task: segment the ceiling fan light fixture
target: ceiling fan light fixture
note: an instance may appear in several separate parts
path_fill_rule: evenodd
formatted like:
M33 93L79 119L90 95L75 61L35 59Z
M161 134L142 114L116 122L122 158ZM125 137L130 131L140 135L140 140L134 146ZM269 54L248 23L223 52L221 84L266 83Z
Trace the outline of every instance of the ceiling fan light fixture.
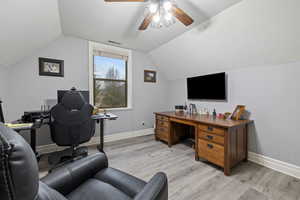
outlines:
M165 20L169 21L172 20L172 16L173 18L172 14L167 12L165 15Z
M154 14L153 20L155 23L159 23L161 18L158 12L155 16Z
M151 3L149 7L149 9L150 13L154 13L153 14L157 12L158 8L158 5L154 3Z
M172 7L172 3L169 1L165 1L163 4L163 6L166 11L170 11Z

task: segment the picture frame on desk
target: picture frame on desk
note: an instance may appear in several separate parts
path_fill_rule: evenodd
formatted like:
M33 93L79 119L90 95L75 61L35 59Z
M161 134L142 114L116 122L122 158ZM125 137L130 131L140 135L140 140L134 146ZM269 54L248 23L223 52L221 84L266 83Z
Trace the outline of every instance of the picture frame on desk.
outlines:
M60 77L64 77L64 60L60 60L48 58L44 58L40 57L39 60L39 75L42 76L49 76Z
M244 113L246 109L245 110L246 106L244 105L237 105L234 111L231 116L231 119L234 120L241 120L241 118Z

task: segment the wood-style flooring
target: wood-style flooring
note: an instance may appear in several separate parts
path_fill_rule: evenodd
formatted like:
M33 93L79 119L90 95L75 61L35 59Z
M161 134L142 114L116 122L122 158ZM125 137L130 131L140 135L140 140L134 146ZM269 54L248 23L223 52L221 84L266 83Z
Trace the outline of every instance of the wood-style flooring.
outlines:
M165 144L161 142L155 141L153 136L144 136L105 144L105 151L108 156L110 166L121 170L147 181L157 172L162 171L167 174L169 182L169 199L172 200L300 200L300 180L283 174L250 162L243 163L237 167L233 169L231 177L224 176L223 171L217 167L205 162L196 162L194 158L194 150L183 144L178 144L170 148ZM41 176L45 175L46 168L45 162L41 162ZM90 147L90 153L98 152L95 147Z

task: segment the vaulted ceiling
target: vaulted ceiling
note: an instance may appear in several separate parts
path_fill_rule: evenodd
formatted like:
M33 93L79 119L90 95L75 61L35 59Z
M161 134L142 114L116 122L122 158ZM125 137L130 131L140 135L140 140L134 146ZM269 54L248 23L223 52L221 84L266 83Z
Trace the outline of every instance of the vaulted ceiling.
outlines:
M56 0L0 0L0 22L1 26L0 31L0 66L7 66L15 63L24 57L29 55L40 48L48 44L62 34L61 30L60 19L58 9L58 5Z
M1 26L0 37L0 66L8 66L17 62L26 56L30 55L35 51L45 46L62 34L68 35L90 40L106 43L110 40L122 43L122 47L148 52L173 39L219 13L234 4L241 0L176 0L178 5L194 18L195 22L192 26L186 27L179 22L167 28L157 29L148 28L145 32L138 31L138 27L142 22L144 15L144 11L147 3L105 3L104 0L11 0L0 0L0 22Z
M207 22L183 34L171 41L150 52L150 55L155 63L164 73L168 79L179 79L185 77L198 75L215 72L226 71L233 69L263 67L300 61L300 42L299 38L300 32L300 25L298 22L300 18L300 0L244 0L221 13Z
M185 10L196 21L193 25L186 27L178 21L173 25L167 28L155 29L149 28L145 31L138 31L138 28L145 16L144 14L147 3L134 3L130 2L118 3L108 3L103 0L61 0L59 3L62 27L65 34L79 37L90 40L106 43L110 40L122 43L123 47L145 51L149 51L173 39L179 35L212 17L232 5L240 1L241 0L178 0L176 1L179 7Z

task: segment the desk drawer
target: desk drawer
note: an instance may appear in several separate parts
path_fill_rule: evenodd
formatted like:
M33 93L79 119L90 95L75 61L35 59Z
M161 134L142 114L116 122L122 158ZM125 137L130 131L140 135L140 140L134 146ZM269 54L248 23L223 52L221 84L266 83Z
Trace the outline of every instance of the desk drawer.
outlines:
M161 115L156 115L156 119L158 120L169 121L169 118L165 116Z
M213 133L219 135L224 136L225 132L225 129L220 128L208 125L199 124L198 127L198 129L206 132Z
M220 145L210 142L207 141L202 139L198 139L198 151L199 157L201 157L213 163L222 167L224 167L224 147Z
M164 129L157 129L156 127L156 137L167 142L168 142L169 138L169 134L167 130L166 132Z
M203 131L199 131L198 133L198 137L202 139L204 139L210 142L212 142L222 145L224 145L224 137L219 135L208 133Z
M169 122L167 121L161 120L157 120L157 124L156 124L158 128L162 127L169 128Z
M169 133L169 128L165 127L156 127L156 130L161 131L159 132Z

